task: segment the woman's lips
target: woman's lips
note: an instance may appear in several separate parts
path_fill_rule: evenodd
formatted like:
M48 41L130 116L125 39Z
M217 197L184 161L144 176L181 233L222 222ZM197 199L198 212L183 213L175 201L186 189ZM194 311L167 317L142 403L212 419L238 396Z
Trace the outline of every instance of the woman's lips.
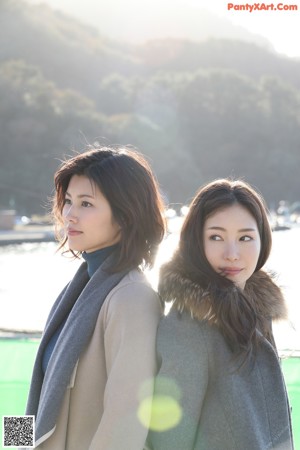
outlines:
M223 268L222 270L221 268L221 273L225 275L226 276L230 275L233 276L238 274L244 269L232 268Z
M67 229L67 235L70 236L77 236L81 234L82 234L82 232L77 230L73 230L69 229L68 231Z

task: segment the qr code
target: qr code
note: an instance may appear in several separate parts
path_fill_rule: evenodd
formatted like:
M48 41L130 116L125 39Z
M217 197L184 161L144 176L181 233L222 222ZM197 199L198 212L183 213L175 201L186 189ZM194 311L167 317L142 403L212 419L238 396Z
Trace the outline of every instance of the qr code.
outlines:
M35 425L34 416L3 416L3 448L9 448L13 447L24 448L34 448L34 441Z

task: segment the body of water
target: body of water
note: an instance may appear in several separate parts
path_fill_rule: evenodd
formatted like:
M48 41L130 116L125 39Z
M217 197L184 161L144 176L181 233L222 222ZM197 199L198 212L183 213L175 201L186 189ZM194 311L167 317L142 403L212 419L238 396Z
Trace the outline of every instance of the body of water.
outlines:
M4 247L0 247L0 271L1 275L0 292L0 329L41 331L44 326L48 313L59 292L72 277L81 262L80 260L74 260L55 252L58 246L54 243L44 243L40 244L24 244ZM265 268L275 271L278 275L278 283L282 286L288 305L291 323L286 322L273 326L278 346L280 349L300 350L300 301L298 279L299 275L300 245L300 227L290 230L274 232L272 253ZM163 242L158 253L156 268L147 275L155 288L157 281L158 268L161 263L169 259L177 243L177 234L173 233Z

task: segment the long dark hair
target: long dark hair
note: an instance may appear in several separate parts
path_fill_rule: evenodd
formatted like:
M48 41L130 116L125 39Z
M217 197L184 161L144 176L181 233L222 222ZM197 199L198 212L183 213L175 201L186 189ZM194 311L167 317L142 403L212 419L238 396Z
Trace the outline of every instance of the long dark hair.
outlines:
M242 354L245 361L249 359L253 352L257 348L258 338L256 331L258 326L268 339L271 334L269 323L258 323L258 318L251 296L247 296L247 288L243 291L235 286L232 281L215 272L205 256L203 238L203 230L206 219L218 210L237 204L246 208L256 221L261 241L260 253L255 271L261 269L269 257L272 243L272 236L267 214L267 208L261 195L248 184L240 180L219 179L202 187L191 202L189 211L182 227L179 246L179 254L182 259L185 272L190 279L198 283L206 289L209 294L211 309L207 316L208 321L217 325L236 354Z
M158 246L162 240L165 232L164 205L159 190L158 185L149 165L143 156L136 151L125 147L115 148L100 147L90 149L65 161L54 175L55 187L55 195L53 201L53 213L57 228L57 234L60 239L61 244L60 248L63 248L67 240L64 231L62 212L65 200L65 195L72 175L84 175L97 186L110 204L114 218L121 228L121 235L119 245L120 249L118 263L114 266L113 271L128 269L142 265L152 267L154 262ZM79 253L72 252L75 257Z

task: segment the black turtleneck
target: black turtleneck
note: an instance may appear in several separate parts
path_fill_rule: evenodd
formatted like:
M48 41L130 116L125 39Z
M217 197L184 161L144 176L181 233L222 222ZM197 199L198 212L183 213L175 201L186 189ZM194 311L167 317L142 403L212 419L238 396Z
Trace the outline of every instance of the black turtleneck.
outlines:
M114 244L114 245L100 249L90 253L84 252L83 251L82 256L87 263L88 267L87 269L90 277L91 278L96 271L108 256L117 248L118 244Z

